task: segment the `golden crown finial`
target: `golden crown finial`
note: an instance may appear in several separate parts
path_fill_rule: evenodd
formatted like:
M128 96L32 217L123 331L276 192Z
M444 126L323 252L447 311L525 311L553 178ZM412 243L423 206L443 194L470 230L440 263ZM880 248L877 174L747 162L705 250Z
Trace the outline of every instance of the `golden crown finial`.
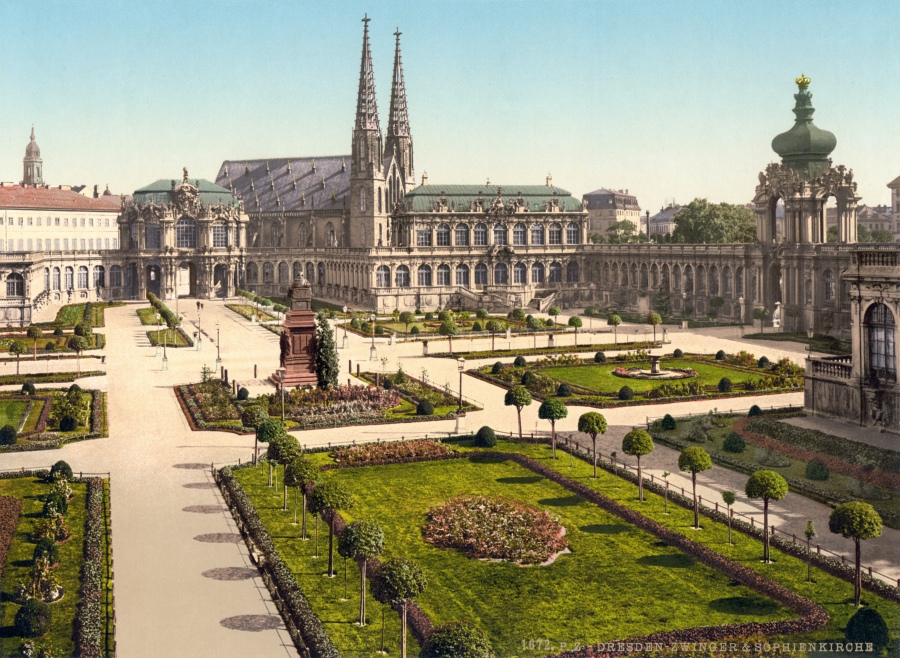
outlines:
M794 80L798 86L798 88L802 90L807 89L811 81L810 79L803 74Z

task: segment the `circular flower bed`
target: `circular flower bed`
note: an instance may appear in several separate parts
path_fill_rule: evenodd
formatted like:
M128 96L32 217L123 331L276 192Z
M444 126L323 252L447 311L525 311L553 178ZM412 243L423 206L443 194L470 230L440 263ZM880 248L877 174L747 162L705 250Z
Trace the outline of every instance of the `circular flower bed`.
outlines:
M616 367L613 373L614 376L632 379L655 380L670 380L685 379L697 376L697 371L691 369L660 369L658 373L652 373L649 369Z
M524 564L538 564L548 561L554 554L566 549L565 530L549 513L533 509L519 502L499 497L471 496L459 496L428 512L429 522L422 528L425 541L442 548L456 548L473 558L502 560Z

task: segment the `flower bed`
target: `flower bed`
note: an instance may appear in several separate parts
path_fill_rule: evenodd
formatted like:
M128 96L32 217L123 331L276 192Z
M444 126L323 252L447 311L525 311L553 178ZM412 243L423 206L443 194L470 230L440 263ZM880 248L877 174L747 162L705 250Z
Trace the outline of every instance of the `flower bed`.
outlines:
M405 373L388 374L365 372L358 376L373 385L379 384L383 387L398 391L401 397L415 406L420 402L426 400L432 404L437 415L449 418L455 417L455 413L459 408L459 397L449 390L449 384L446 388L441 389L425 381L410 376ZM468 402L463 400L462 412L480 410L480 408ZM449 412L444 414L438 414L439 408L444 408Z
M400 397L397 392L366 386L342 386L326 390L317 388L305 389L294 389L287 393L285 401L285 417L296 422L302 428L316 426L330 426L350 423L357 424L366 420L378 420L383 419L385 411L400 404ZM269 396L269 415L280 415L281 399L279 395L273 394Z
M243 317L249 320L254 318L258 321L262 322L277 321L278 318L262 310L258 309L254 306L246 304L226 304L226 308L227 308L237 313Z
M75 372L39 373L24 375L16 375L0 376L0 385L10 385L14 384L19 385L29 382L37 384L44 383L56 383L73 382L77 379L106 375L106 371L82 371L81 373Z
M173 329L167 329L147 331L146 334L152 346L164 346L171 348L194 347L194 342L182 328L178 327Z
M106 392L95 390L84 391L91 396L88 418L88 424L82 431L76 430L61 436L55 431L47 431L47 427L53 407L52 400L53 395L61 394L66 389L61 389L44 398L49 401L44 404L37 425L42 430L20 434L28 440L24 443L0 446L0 453L57 449L68 443L96 438L102 438L108 436L108 430L106 422ZM41 392L48 392L45 388Z
M675 368L661 369L659 373L655 374L645 369L637 368L625 368L620 366L613 369L613 375L619 377L631 379L646 380L672 380L692 378L697 376L697 372L690 368Z
M105 625L103 600L104 538L104 484L100 478L86 478L88 488L86 506L84 557L81 576L81 601L75 620L75 635L78 654L81 658L99 658L103 655L104 645Z
M351 446L337 449L331 452L331 456L340 467L350 467L368 465L402 463L430 459L454 453L451 447L437 441L424 439L378 443L368 443L357 446Z
M0 496L0 574L2 574L3 568L6 562L10 547L15 535L19 520L22 513L22 501L16 497L10 496Z
M567 548L563 527L546 512L533 509L519 502L499 497L493 498L482 496L459 496L428 512L429 521L423 528L423 537L425 541L441 548L456 548L472 558L501 560L525 564L539 564L546 561L554 554Z
M504 358L520 356L566 354L602 351L606 352L622 350L639 349L650 349L659 347L659 343L647 342L624 342L615 344L571 345L535 348L516 348L504 350L456 351L452 354L443 352L428 355L435 358L450 358L457 359L461 357L467 359L498 358ZM578 334L583 336L583 331ZM496 339L500 340L500 334Z

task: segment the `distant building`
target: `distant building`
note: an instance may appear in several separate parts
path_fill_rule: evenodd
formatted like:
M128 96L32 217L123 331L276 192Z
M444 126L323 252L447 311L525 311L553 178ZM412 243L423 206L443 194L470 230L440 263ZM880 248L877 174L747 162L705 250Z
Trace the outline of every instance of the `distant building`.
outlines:
M683 206L673 203L664 208L661 208L659 212L649 217L647 222L648 226L647 229L649 236L671 234L675 228L674 218Z
M887 185L891 190L891 207L893 223L892 233L893 232L895 241L900 241L900 177L897 177Z
M886 231L896 234L891 207L883 205L877 206L868 206L860 203L857 212L857 226L862 227L871 233L873 231ZM826 220L829 227L837 225L837 208L826 208Z
M585 208L588 212L589 219L588 234L598 234L604 237L608 237L608 230L615 222L628 221L634 225L636 234L641 230L641 209L635 196L629 194L627 189L623 190L613 190L602 188L583 195L583 201Z

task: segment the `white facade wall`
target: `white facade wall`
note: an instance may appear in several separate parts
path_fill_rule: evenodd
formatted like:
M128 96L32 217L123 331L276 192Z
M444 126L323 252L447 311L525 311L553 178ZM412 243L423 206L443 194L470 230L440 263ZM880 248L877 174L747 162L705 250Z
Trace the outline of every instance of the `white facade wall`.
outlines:
M2 222L0 229L0 253L24 252L43 253L47 252L76 251L82 252L118 249L119 245L118 226L116 220L118 213L113 211L1 208L0 215Z

